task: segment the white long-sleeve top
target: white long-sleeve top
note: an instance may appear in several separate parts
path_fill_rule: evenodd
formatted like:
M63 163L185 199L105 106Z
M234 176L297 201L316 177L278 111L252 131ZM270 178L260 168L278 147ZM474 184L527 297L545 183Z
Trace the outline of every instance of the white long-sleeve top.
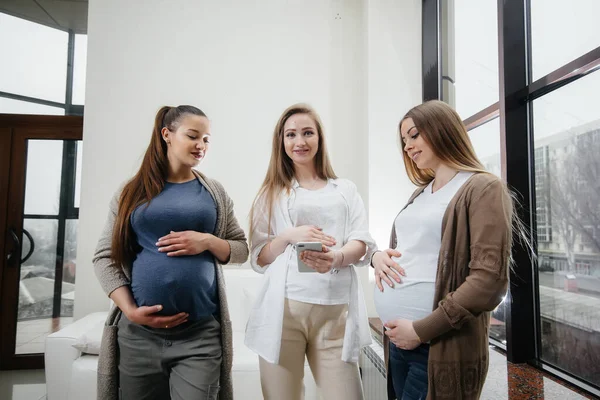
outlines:
M261 250L271 239L279 235L288 228L295 227L290 209L295 202L299 186L295 181L288 195L284 190L274 202L269 233L268 211L262 198L257 201L252 234L251 263L253 270L264 274L264 282L254 305L246 328L245 345L270 363L278 364L282 338L282 330L287 279L289 270L297 265L295 247L290 245L270 264L261 268L257 262ZM360 348L371 343L371 338L363 292L355 268L368 265L371 255L376 249L376 245L369 232L364 205L355 185L351 181L344 179L330 179L327 185L339 192L343 200L340 206L345 208L345 218L340 222L343 226L343 238L335 237L340 247L352 240L363 241L367 247L366 255L357 263L347 267L350 278L348 286L348 310L342 354L342 360L346 362L357 362ZM327 213L327 209L322 209L318 212ZM333 213L339 216L339 208ZM323 220L329 216L323 215Z
M461 170L455 177L437 191L432 192L433 181L402 211L398 214L394 222L397 241L396 249L403 255L395 260L403 268L406 273L401 283L395 283L394 288L390 288L387 284L383 284L384 291L380 292L376 287L374 291L374 300L377 311L383 323L398 319L419 320L428 316L434 308L435 285L438 266L438 261L442 238L442 223L446 210L454 197L463 185L474 173Z
M293 202L290 198L288 210L294 226L312 225L321 228L324 233L335 238L336 244L330 248L337 251L345 244L346 236L346 229L347 209L345 199L340 190L332 182L328 182L323 188L315 190L308 190L300 187L296 182L293 187L295 192ZM345 304L349 302L349 289L351 282L351 269L343 268L332 273L321 274L316 272L310 273L300 272L298 268L297 254L294 250L288 265L288 273L286 283L286 298L306 303L326 305Z

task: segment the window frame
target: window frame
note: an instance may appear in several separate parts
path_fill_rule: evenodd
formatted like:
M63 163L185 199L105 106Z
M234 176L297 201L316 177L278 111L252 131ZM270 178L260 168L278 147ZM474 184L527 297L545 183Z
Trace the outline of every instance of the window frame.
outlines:
M464 122L468 132L498 117L500 121L502 177L513 190L519 194L522 206L518 213L532 237L533 253L538 254L538 249L549 250L549 242L538 242L538 230L535 212L536 208L536 181L533 124L533 101L600 69L600 46L590 51L533 82L531 74L531 15L530 0L509 2L498 0L498 48L500 97L498 101L465 118ZM595 395L600 397L600 388L541 360L542 321L540 317L538 262L529 249L515 237L513 256L516 263L510 274L510 301L506 302L506 346L490 338L490 343L506 350L507 360L513 363L526 363L543 370ZM422 0L422 18L423 50L422 65L423 87L423 101L435 99L444 100L453 94L444 92L443 61L442 57L443 33L442 8L454 3L441 0ZM543 210L546 216L545 239L552 239L550 208ZM546 148L543 163L550 162L551 155ZM550 259L550 265L562 267Z

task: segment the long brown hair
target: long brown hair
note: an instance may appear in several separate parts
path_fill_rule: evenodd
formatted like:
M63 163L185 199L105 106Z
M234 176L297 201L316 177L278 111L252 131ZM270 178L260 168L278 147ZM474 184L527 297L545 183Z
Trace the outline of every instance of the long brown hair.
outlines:
M433 152L443 163L456 170L490 174L485 168L476 155L465 126L457 112L450 106L444 102L437 100L430 100L409 110L399 123L399 132L403 123L407 118L411 118L420 135L431 148ZM530 234L520 217L518 212L523 208L518 195L514 192L503 181L503 186L512 203L512 209L507 222L516 238L528 249L531 257L535 258ZM428 169L420 170L406 152L402 151L406 171L410 180L417 186L425 186L435 178L434 171ZM510 263L511 269L514 262L511 252ZM399 133L401 143L402 141L401 133Z
M161 131L165 127L174 133L182 119L186 115L207 116L200 109L187 105L182 105L175 107L163 106L157 112L150 142L146 151L140 168L133 178L124 186L119 199L119 205L112 236L111 257L117 267L124 265L131 265L139 249L135 237L130 221L130 216L136 208L144 203L148 203L163 190L168 173L167 145L162 136Z
M408 118L412 119L420 135L431 148L433 152L443 163L456 170L475 172L487 172L476 155L465 126L460 117L452 107L440 100L432 100L417 106L408 111L399 124L399 132L404 121ZM420 170L407 153L403 151L404 165L409 178L416 186L424 186L430 183L434 178L434 171L427 169ZM401 142L402 142L401 132L399 133Z
M264 198L266 202L266 209L259 212L268 211L269 231L271 220L273 203L282 190L290 191L295 174L293 160L286 154L284 146L284 125L290 117L296 114L306 114L312 118L316 125L318 137L318 149L314 159L315 168L317 176L321 179L333 179L337 178L330 163L325 140L322 123L318 115L313 108L306 104L296 104L287 108L280 117L275 127L272 140L272 151L269 166L264 180L253 203L250 213L250 235L249 233L250 243L252 240L252 232L255 226L254 222L255 208L259 198Z

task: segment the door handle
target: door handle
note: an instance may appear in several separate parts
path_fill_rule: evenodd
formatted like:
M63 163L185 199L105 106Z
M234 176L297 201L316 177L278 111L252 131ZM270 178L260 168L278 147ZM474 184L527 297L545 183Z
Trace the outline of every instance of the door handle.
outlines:
M6 257L8 263L11 263L14 258L15 260L15 254L19 254L21 246L20 243L19 239L14 230L15 229L9 228L9 233L11 234L13 241L15 244L12 250Z
M13 240L15 244L12 251L6 256L8 263L11 263L13 259L15 259L21 250L21 243L14 229L10 228L9 231ZM30 233L25 229L23 229L23 234L29 239L30 243L30 248L27 254L20 261L21 264L25 262L30 258L33 253L35 249L35 243Z
M25 229L23 229L23 234L29 239L30 243L30 247L28 253L20 260L21 264L25 263L31 256L33 253L35 249L35 244L32 235Z

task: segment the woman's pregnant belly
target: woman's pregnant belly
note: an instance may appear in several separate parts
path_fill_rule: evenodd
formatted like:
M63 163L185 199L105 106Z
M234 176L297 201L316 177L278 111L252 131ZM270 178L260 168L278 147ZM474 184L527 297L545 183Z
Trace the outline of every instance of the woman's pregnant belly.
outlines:
M390 288L385 282L381 282L385 291L381 292L375 285L374 292L374 301L377 312L383 323L398 319L417 320L425 317L432 312L435 284L431 282L405 282L401 284L395 283L395 288Z
M143 250L133 263L131 288L133 296L138 306L145 306L162 305L163 309L160 314L171 315L181 312L194 314L200 312L199 308L209 307L214 304L216 296L216 286L213 256L208 252L193 256L167 257L165 254Z

